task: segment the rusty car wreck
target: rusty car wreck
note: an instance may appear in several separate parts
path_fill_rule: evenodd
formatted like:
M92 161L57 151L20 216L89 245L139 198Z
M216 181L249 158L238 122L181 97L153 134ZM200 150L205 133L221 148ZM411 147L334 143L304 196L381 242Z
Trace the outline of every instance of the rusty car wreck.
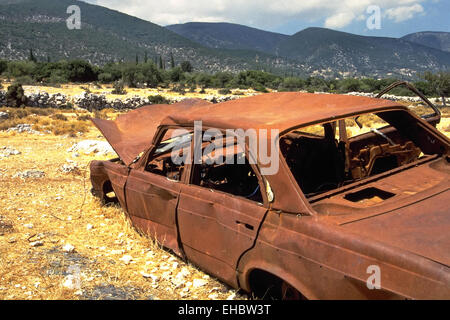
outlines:
M440 120L440 111L425 99L435 113L422 118L400 103L382 99L345 95L284 92L266 94L215 104L193 99L170 105L145 106L120 116L116 121L93 119L94 123L118 154L118 159L91 162L91 179L94 194L107 202L118 201L137 230L152 237L165 247L231 286L264 298L349 299L450 299L450 218L448 206L450 199L450 140L434 127ZM277 137L258 137L259 143L270 145L272 153L279 147L279 166L276 174L263 174L264 163L248 147L238 148L234 139L201 141L202 157L213 158L219 156L218 149L222 148L241 162L233 164L198 161L175 164L171 161L174 141L182 142L194 151L192 135L195 121L201 121L204 131L213 128L220 131L231 129L278 130ZM368 281L374 266L379 272L379 287L370 287ZM173 138L171 134L178 129L188 130L189 134ZM349 127L355 124L363 131L353 135ZM215 143L215 152L206 152L208 145ZM370 123L380 124L381 128L373 128Z

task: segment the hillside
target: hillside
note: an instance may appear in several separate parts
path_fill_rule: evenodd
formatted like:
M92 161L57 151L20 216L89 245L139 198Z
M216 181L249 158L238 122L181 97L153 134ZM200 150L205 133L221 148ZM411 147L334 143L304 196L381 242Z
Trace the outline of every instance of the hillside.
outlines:
M47 60L47 56L52 60L80 58L99 64L103 64L116 60L134 61L137 54L143 60L146 51L151 60L162 54L168 64L171 52L177 61L190 60L197 69L205 71L259 69L263 67L256 59L257 53L241 50L216 50L204 47L162 27L147 21L99 6L88 4L80 1L64 0L0 0L0 58L15 59L24 59L28 57L30 48L33 48L35 56L41 60ZM82 30L70 30L66 27L67 7L76 3L81 9ZM272 64L271 57L259 55L264 63Z
M295 61L294 66L305 73L331 77L352 76L364 76L381 77L394 76L404 78L410 78L425 70L433 71L450 69L450 54L441 50L446 48L446 37L449 33L433 33L432 38L434 42L429 39L429 33L421 33L411 37L398 39L394 38L362 36L323 28L308 28L290 36L260 30L236 24L224 23L187 23L185 24L167 26L167 28L199 44L209 47L227 49L249 49L263 52L285 58L291 61Z
M211 23L191 22L186 24L169 25L166 28L182 36L207 47L214 48L253 50L269 53L274 53L275 49L281 41L286 40L289 36L282 34L265 31L237 24L227 23Z
M295 34L279 44L279 54L298 61L311 70L320 70L324 73L338 70L352 75L381 76L391 75L408 77L413 76L416 72L445 70L450 68L450 54L445 52L400 39L381 37L368 37L322 28L309 28Z
M410 34L403 37L402 39L405 40L416 43L433 48L448 52L450 52L450 32L432 32L429 31L425 32L419 32Z
M339 77L355 76L415 78L420 72L450 70L450 53L402 39L362 36L320 28L309 28L289 36L229 23L190 23L164 27L120 12L74 0L0 0L0 59L27 59L31 48L39 61L81 58L95 64L102 65L112 61L135 61L137 55L141 62L147 53L149 59L157 61L161 55L169 67L172 53L177 64L185 60L190 60L196 71L216 72L221 71L264 70L280 75ZM75 3L81 7L82 30L70 30L66 27L67 7ZM441 40L440 47L446 49L445 41Z

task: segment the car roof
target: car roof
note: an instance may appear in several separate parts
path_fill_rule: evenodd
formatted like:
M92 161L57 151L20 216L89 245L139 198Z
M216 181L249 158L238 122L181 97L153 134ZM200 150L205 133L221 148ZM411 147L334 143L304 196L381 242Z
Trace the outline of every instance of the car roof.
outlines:
M269 93L211 105L207 105L184 112L180 112L169 115L162 121L161 125L190 126L196 121L201 121L204 127L223 129L277 129L281 132L297 126L363 112L374 112L396 107L404 108L405 107L393 101L368 97L333 94L319 94L295 92L284 92L280 93Z
M200 99L188 99L172 105L153 105L145 106L129 112L120 116L114 121L98 119L92 119L93 122L102 133L126 165L130 165L140 153L149 147L159 126L192 127L196 121L202 121L202 126L206 128L229 129L277 129L282 133L288 129L306 124L363 112L374 112L395 107L404 107L392 101L367 97L332 94L317 94L294 92L285 92L281 93L269 93L216 104L212 104Z

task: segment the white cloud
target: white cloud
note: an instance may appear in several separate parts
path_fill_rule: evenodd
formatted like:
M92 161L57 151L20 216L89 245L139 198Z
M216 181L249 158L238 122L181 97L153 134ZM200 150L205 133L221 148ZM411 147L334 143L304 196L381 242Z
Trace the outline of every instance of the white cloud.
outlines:
M416 13L420 13L424 12L424 11L423 7L419 4L415 4L411 6L405 6L394 8L393 8L386 10L386 16L390 19L395 21L396 22L400 22L405 21L411 19L415 16Z
M337 28L342 28L353 22L362 20L369 5L375 4L380 6L386 17L397 22L412 18L416 13L425 12L420 3L433 0L343 0L336 1L328 0L167 0L163 1L149 0L83 0L110 8L118 10L161 25L173 24L194 21L207 21L216 22L221 21L239 23L266 29L270 29L296 19L304 23L323 23L324 27Z
M344 27L350 23L355 19L355 15L352 11L348 11L346 12L341 12L333 15L329 17L325 20L325 27L330 28L340 28Z

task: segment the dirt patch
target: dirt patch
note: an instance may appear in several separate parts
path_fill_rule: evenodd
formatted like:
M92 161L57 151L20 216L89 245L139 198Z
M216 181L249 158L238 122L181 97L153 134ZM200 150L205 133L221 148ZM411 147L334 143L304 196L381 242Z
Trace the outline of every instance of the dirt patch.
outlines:
M5 217L1 216L0 217L0 236L4 235L5 234L14 232L14 227L12 223L5 220L4 221Z

